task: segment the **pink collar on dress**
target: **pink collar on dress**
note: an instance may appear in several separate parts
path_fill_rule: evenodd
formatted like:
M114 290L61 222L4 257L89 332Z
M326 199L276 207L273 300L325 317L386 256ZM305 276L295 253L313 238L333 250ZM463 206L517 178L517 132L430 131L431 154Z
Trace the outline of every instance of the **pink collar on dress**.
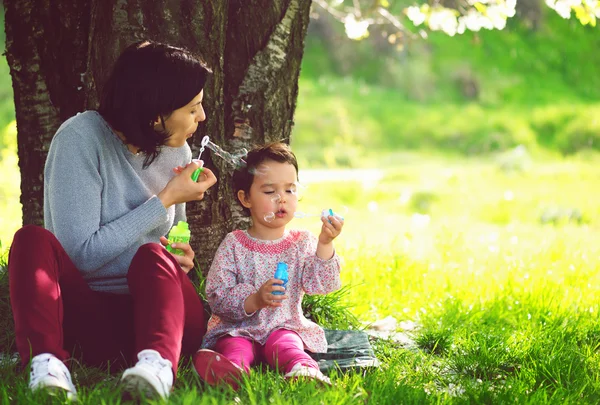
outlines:
M238 242L248 249L248 250L265 254L280 254L288 249L300 239L301 232L297 230L293 230L283 237L277 240L272 241L266 240L262 240L251 237L246 231L241 230L237 230L233 232L233 234Z

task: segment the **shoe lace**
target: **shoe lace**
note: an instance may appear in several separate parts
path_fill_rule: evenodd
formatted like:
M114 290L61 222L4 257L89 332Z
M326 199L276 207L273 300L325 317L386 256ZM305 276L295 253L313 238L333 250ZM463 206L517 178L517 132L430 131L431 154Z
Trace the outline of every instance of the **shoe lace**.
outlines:
M37 356L32 360L31 367L31 379L37 379L44 375L49 374L49 368L50 356Z
M171 369L172 365L171 361L163 358L158 354L153 352L149 353L140 352L138 357L140 364L147 364L151 366L153 370L155 370L157 375L165 368Z

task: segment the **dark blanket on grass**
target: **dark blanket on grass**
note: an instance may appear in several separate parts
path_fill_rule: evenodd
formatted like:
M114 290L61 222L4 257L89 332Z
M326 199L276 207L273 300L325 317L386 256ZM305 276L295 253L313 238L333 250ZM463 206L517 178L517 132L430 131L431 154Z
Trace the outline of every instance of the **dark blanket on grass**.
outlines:
M374 353L369 341L368 336L365 332L353 330L333 330L325 329L325 334L328 344L328 353L314 353L308 352L311 357L317 361L322 372L326 373L333 369L344 371L354 370L357 371L364 371L368 369L377 368L380 364Z

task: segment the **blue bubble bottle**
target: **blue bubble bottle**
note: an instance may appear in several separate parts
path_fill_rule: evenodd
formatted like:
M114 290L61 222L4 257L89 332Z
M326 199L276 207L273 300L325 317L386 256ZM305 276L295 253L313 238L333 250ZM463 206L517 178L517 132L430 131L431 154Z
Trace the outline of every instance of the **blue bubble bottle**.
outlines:
M285 288L286 288L288 280L288 266L287 264L283 262L279 262L277 265L277 269L275 273L274 278L281 280L284 284L273 284L275 285L279 285ZM277 295L284 295L284 292L280 291L273 291L272 294Z

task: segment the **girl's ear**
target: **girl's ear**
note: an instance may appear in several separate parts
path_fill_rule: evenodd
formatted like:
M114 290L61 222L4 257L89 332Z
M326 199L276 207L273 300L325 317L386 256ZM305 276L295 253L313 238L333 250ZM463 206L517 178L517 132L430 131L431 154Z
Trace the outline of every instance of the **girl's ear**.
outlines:
M250 208L251 206L250 202L247 199L247 198L246 194L244 190L238 190L237 195L238 199L242 205L242 206L246 208Z

